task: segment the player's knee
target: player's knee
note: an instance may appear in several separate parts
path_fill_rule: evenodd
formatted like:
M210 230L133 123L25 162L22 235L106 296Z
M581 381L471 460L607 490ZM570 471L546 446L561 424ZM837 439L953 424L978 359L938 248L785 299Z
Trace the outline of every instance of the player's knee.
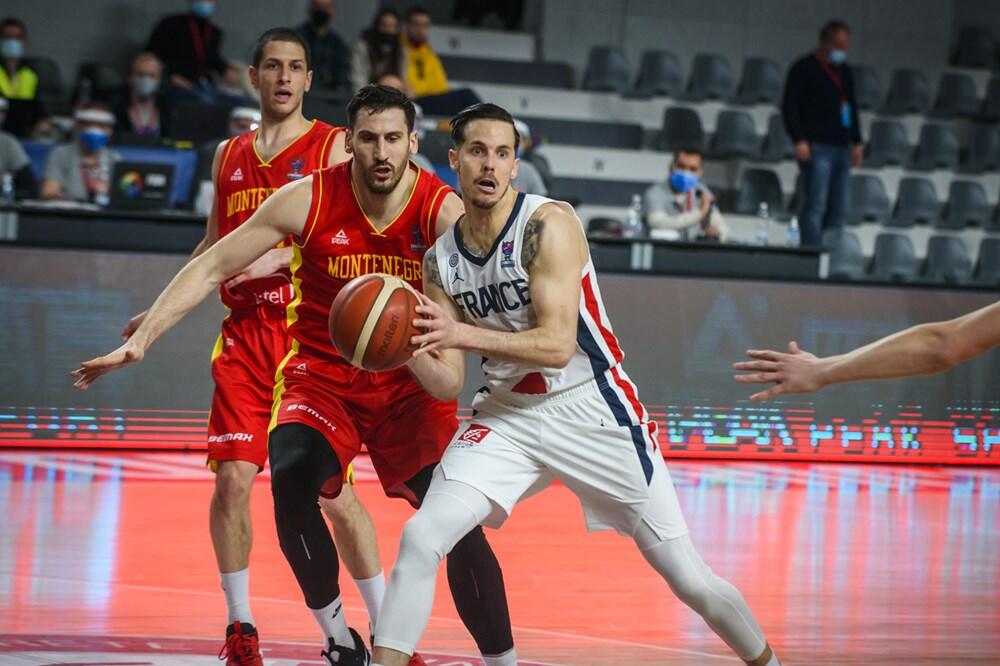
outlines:
M341 473L339 462L324 438L312 428L296 424L281 425L273 431L269 441L269 456L271 467L271 485L276 505L290 503L298 505L304 503L314 504L325 481Z
M321 497L320 502L321 508L336 526L345 526L353 523L360 519L363 510L362 506L348 484L344 484L338 496L334 498ZM324 489L328 488L329 481L324 485Z
M400 554L397 560L396 567L403 567L404 572L409 569L414 569L435 571L447 552L447 545L440 543L440 531L435 529L434 522L426 515L422 515L419 510L404 526L401 537L400 548Z
M216 472L214 492L214 501L225 510L230 510L240 508L247 505L255 473L248 474L246 470L239 466L232 464L221 464Z

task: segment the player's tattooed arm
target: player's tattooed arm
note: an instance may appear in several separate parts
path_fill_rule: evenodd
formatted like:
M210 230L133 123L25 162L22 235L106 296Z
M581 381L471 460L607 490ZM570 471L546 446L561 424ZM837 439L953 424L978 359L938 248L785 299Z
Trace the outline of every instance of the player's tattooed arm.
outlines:
M444 289L436 257L436 248L432 247L424 254L423 265L423 270L429 282L443 289Z
M522 241L521 259L521 263L525 268L530 267L532 263L537 255L542 232L544 227L544 223L542 219L531 218L526 224Z

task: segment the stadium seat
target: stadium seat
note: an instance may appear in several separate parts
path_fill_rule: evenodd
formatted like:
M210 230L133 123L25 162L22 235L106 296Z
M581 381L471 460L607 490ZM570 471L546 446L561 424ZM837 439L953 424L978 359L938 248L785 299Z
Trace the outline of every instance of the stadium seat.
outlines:
M718 115L716 125L716 131L712 138L710 152L715 157L724 158L739 157L750 158L758 156L760 143L752 116L745 111L733 110L722 110Z
M768 123L768 128L762 149L762 159L766 161L775 162L787 159L791 159L794 155L794 147L785 129L783 120L780 114L776 113L770 116Z
M889 165L904 165L907 161L910 151L907 135L904 126L897 121L889 120L875 120L871 125L868 142L865 147L864 165L870 167L881 167Z
M678 58L674 53L664 50L650 50L643 52L641 58L639 72L633 94L638 97L650 97L659 96L678 97L682 94L684 85L682 69Z
M696 147L703 150L705 145L704 132L700 117L695 110L684 107L670 107L664 110L664 121L656 142L658 149L672 152L685 147Z
M533 151L529 160L538 170L547 189L551 192L553 187L554 179L551 166L547 158L538 152Z
M859 110L874 110L880 108L882 96L880 81L877 74L873 68L861 65L852 65L851 69L855 93L855 97Z
M822 239L824 247L829 251L829 269L828 274L830 279L850 279L854 280L863 278L865 270L865 260L861 244L856 234L846 229L828 229L823 234Z
M723 56L716 54L701 53L694 56L692 64L686 91L686 98L693 101L702 101L710 99L723 100L728 100L732 98L734 89L733 76L729 61Z
M885 221L885 226L904 227L910 227L916 224L937 224L940 214L940 205L933 182L927 179L918 177L905 177L899 182L897 198L892 217Z
M981 239L974 276L975 283L1000 287L1000 238L990 237Z
M119 71L110 65L94 61L81 64L78 69L74 97L78 99L84 80L89 80L91 99L104 102L112 102L116 97L124 92L126 87L126 80Z
M985 227L989 221L990 209L985 190L981 184L975 181L954 180L949 187L949 196L938 226L947 229L963 229L967 226Z
M606 217L593 217L588 222L586 230L588 236L603 236L620 237L623 235L624 227L622 220L616 218Z
M918 263L912 241L907 235L898 233L880 233L876 238L874 251L871 265L869 269L869 276L875 279L890 282L908 282L917 277Z
M562 62L540 61L518 61L473 57L466 57L442 55L440 59L449 79L453 81L476 82L523 86L568 89L573 88L573 71L569 65Z
M594 46L590 50L582 85L583 90L599 92L616 92L620 94L627 93L632 76L627 58L621 48L606 46Z
M35 71L38 78L37 97L48 113L65 113L71 111L67 92L61 72L58 65L54 59L40 56L33 56L25 59L25 64Z
M950 72L945 72L940 78L933 108L934 115L941 117L950 117L959 116L972 117L978 113L980 104L973 79L965 74Z
M921 126L920 138L915 151L911 168L919 170L947 169L952 170L958 166L960 153L959 142L954 132L950 127L938 124L928 123Z
M930 87L927 78L922 72L908 69L898 69L893 72L885 107L886 113L897 114L916 113L925 114L929 111L931 103Z
M964 242L958 236L934 236L929 239L926 258L923 270L923 278L937 283L954 284L966 284L972 277L972 262Z
M586 178L555 176L552 181L550 195L553 199L596 205L627 207L635 194L642 194L648 187L651 181L660 176L650 174L650 181L623 181Z
M1000 76L993 76L989 81L987 85L987 91L984 97L980 111L980 116L986 120L996 121L1000 120Z
M870 174L852 174L850 178L848 211L846 217L847 223L851 225L859 225L865 222L885 223L889 218L891 211L891 204L882 180L878 175Z
M742 75L736 97L737 102L741 104L757 104L761 103L778 104L781 98L783 84L780 70L776 62L767 58L757 57L751 57L744 60Z
M734 213L746 215L757 215L761 201L767 203L771 216L780 216L785 213L784 199L779 179L776 173L768 169L750 168L743 172L734 208Z
M997 47L992 34L988 28L976 26L963 26L959 31L957 37L953 42L949 61L951 65L962 67L992 67L995 63Z
M964 152L961 170L966 173L980 173L987 171L1000 169L1000 128L995 125L979 124L974 124L969 127L968 145Z
M643 127L636 123L606 122L537 117L519 117L518 118L528 124L534 136L539 138L542 143L596 147L605 147L638 150L643 147Z

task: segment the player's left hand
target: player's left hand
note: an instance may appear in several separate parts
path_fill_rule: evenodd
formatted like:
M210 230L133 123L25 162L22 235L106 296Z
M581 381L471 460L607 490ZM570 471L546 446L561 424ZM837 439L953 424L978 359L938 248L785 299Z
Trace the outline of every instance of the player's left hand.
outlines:
M70 375L78 378L73 387L85 391L96 379L105 374L121 368L129 364L141 361L144 356L144 349L142 345L136 343L133 338L127 341L116 350L104 356L82 362L80 368L71 372Z
M775 384L770 388L750 396L751 401L764 401L785 393L804 393L813 392L823 387L822 374L822 359L800 349L795 341L788 344L788 354L770 350L747 350L747 355L755 360L734 363L734 369L742 371L750 371L752 374L735 375L734 380L740 383Z
M260 257L240 273L225 282L225 287L229 290L244 282L258 279L278 273L281 269L290 266L292 248L276 248L269 251Z
M458 335L458 323L453 320L443 308L422 293L416 292L421 304L416 307L416 313L421 317L413 320L413 325L425 332L411 338L411 343L419 348L414 353L414 357L429 353L436 357L439 350L457 347Z

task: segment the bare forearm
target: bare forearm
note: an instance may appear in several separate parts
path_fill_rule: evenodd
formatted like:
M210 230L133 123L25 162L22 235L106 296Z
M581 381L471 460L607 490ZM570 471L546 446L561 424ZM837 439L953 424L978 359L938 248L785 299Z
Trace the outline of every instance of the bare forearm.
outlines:
M206 296L218 287L224 276L213 273L209 268L203 257L199 257L186 265L172 280L152 305L133 337L146 349L164 332L170 328L204 300Z
M441 400L452 400L457 398L464 385L464 370L456 364L449 361L446 355L442 354L435 357L430 354L423 354L410 361L409 366L414 375L428 393Z
M846 354L822 359L822 384L831 384L874 379L884 379L915 375L926 375L944 371L962 360L949 341L949 323L932 323L914 327L882 339Z
M495 331L479 328L466 324L460 324L459 348L491 359L539 367L562 368L568 364L575 350L575 342L546 328L540 327L517 333Z

